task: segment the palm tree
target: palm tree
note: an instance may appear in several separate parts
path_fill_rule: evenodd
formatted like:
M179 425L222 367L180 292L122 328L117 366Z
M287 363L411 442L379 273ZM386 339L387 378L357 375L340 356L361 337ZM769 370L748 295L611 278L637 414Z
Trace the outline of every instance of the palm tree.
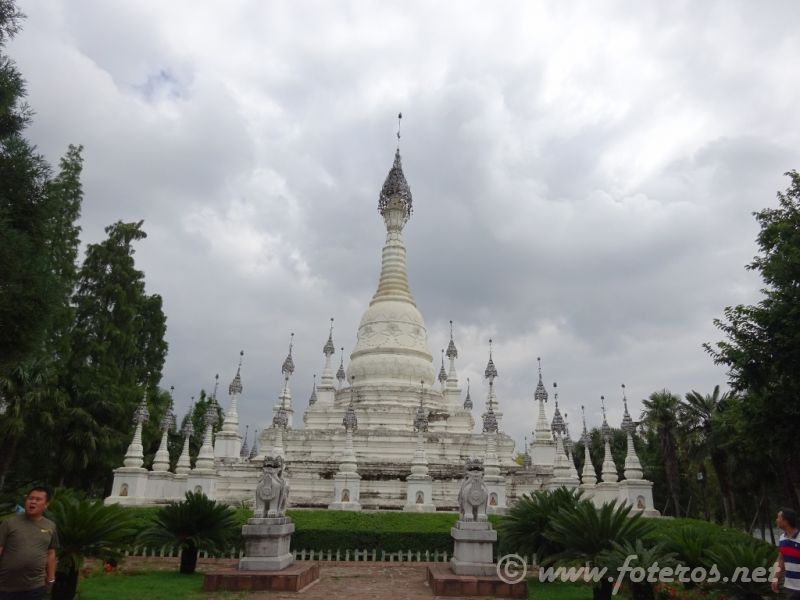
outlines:
M69 492L59 492L48 507L48 515L56 524L60 547L58 551L57 576L51 597L55 600L71 600L75 597L80 569L86 557L107 558L117 556L120 548L129 541L135 531L133 513L118 505L104 505L102 501L91 501Z
M179 547L181 551L180 560L180 573L190 574L195 572L199 550L214 552L225 549L226 545L232 542L238 534L234 512L231 508L211 500L202 493L187 492L184 502L172 503L159 510L153 520L153 526L142 532L137 540L142 543L151 543L160 546L170 545Z
M731 397L728 392L721 394L718 384L711 394L702 395L695 390L685 395L685 402L681 407L681 418L690 434L697 434L700 440L700 448L701 454L709 458L719 483L722 499L726 525L730 526L734 503L731 486L728 465L728 456L722 445L721 440L724 424L722 414Z
M643 424L657 433L671 499L674 505L675 516L680 516L680 481L675 433L679 426L678 417L680 402L680 397L665 390L652 393L648 399L642 401L645 408L642 417Z
M550 557L549 562L574 565L577 561L581 564L589 563L590 567L601 567L604 554L614 549L614 543L620 544L633 543L651 533L654 527L652 522L642 518L641 512L631 515L633 506L625 504L619 504L615 501L603 504L598 510L590 500L582 500L573 508L565 508L559 511L551 521L545 533L549 539L560 544L564 549L559 553ZM593 585L593 600L612 600L613 583L603 577Z

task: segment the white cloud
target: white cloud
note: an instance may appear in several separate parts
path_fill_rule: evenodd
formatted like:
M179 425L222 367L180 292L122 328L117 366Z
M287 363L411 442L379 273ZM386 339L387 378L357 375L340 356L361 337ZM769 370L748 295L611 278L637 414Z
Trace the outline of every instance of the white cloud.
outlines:
M28 135L54 163L69 142L86 145L84 238L95 242L110 221L144 219L149 236L136 251L150 290L164 296L170 345L164 384L175 384L181 407L218 373L232 377L239 349L245 348L243 421L256 425L267 420L280 385L280 367L291 330L296 333L294 398L302 411L314 372L319 372L329 316L336 317L336 343L352 349L358 321L377 283L383 232L375 202L394 150L395 114L404 111L402 151L417 210L406 230L411 287L428 324L433 355L447 342L449 318L455 320L461 378L471 377L476 406L481 408L488 337L494 337L505 429L518 440L535 425L536 356L543 356L546 381L559 381L560 401L577 434L581 403L591 424L599 423L599 395L606 394L611 422L621 419L620 383L625 382L634 414L639 400L658 388L709 390L725 378L700 349L701 342L720 338L710 322L725 306L755 299L759 281L742 268L755 252L753 211L774 202L774 192L786 185L781 173L800 164L799 81L792 77L800 49L798 3L673 3L656 5L621 3L417 3L233 2L225 5L191 2L49 2L29 3L25 29L9 48L26 77L36 117Z

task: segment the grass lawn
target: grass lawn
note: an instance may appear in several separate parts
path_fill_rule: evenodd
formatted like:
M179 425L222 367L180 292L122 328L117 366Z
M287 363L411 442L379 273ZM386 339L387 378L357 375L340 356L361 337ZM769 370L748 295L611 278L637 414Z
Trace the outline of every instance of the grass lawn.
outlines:
M561 582L543 583L534 578L528 581L528 596L529 600L592 600L592 588L588 585L577 583L565 583Z
M160 600L203 599L202 588L203 576L200 572L192 575L183 575L177 572L153 571L126 573L100 573L80 580L77 597L81 600Z

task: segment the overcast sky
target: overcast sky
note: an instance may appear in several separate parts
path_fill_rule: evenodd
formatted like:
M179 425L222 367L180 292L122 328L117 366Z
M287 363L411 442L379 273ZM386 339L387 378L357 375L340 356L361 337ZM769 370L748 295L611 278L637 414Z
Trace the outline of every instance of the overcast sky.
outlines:
M788 184L783 172L800 166L799 2L224 2L34 1L20 5L29 18L9 50L28 82L29 102L37 115L27 135L54 165L70 143L85 145L83 242L98 242L111 222L144 220L148 238L137 245L136 264L145 272L148 292L163 296L169 349L162 386L175 385L178 412L220 373L222 405L243 348L241 423L263 428L277 397L290 333L295 331L293 394L299 423L322 359L330 316L336 318L335 344L351 351L361 315L376 287L385 230L377 210L378 193L394 156L397 111L403 111L401 152L414 199L414 214L405 231L411 289L426 321L436 368L453 318L462 384L469 375L478 422L487 389L482 377L492 336L504 430L520 443L535 423L536 356L541 356L548 388L555 380L575 438L580 432L580 405L585 403L590 427L600 423L600 394L605 394L612 426L622 418L621 383L625 382L635 419L644 397L661 388L707 393L727 379L700 346L721 337L711 322L726 306L758 299L759 279L743 268L756 252L753 211L776 204L775 192Z

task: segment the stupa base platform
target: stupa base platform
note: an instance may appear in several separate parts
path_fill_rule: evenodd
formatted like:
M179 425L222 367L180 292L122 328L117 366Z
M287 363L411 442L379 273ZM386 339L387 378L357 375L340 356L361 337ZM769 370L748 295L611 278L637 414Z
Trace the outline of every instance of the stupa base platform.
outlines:
M301 592L318 580L320 575L320 567L318 562L296 561L281 571L242 571L235 567L207 572L204 577L203 590L207 592L218 591L278 591Z
M447 564L428 566L427 577L429 586L433 594L437 596L444 596L459 597L470 596L508 598L528 598L527 580L523 580L514 584L503 582L498 576L481 576L455 575Z

